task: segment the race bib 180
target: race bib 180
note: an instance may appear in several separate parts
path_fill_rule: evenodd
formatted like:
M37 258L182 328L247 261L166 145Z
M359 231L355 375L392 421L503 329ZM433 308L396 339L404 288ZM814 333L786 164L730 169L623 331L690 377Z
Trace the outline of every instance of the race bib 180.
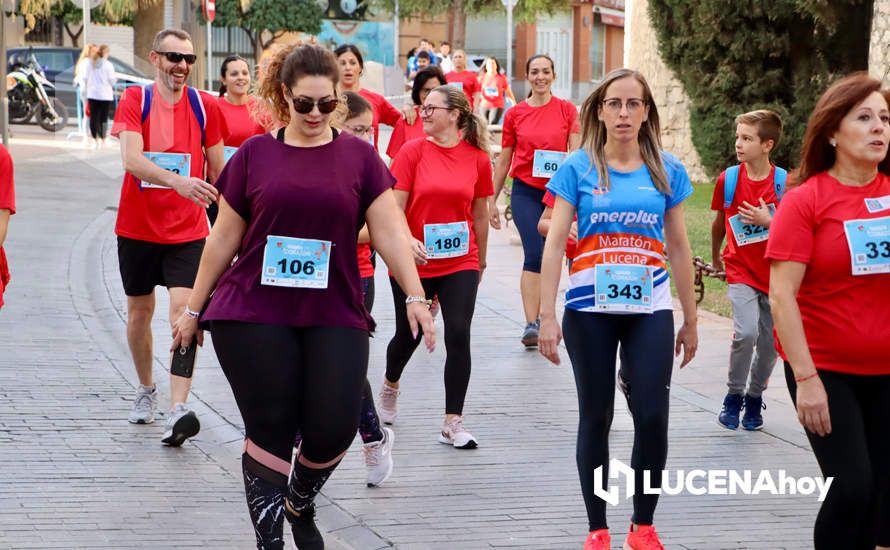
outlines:
M428 258L437 259L464 256L469 252L469 243L470 235L467 221L437 224L424 224L424 243Z
M598 264L595 269L595 287L596 291L595 310L609 312L620 312L651 313L653 309L652 299L653 289L652 271L648 266L625 264Z
M143 154L146 158L159 167L185 177L190 177L190 154L178 153L164 153L144 152ZM169 187L153 184L143 181L141 183L141 188L172 189Z
M851 256L851 263L852 275L864 275L890 272L890 217L882 217L882 218L851 220L844 222L844 228Z
M306 288L323 289L328 287L329 262L332 244L328 241L277 236L269 235L264 251L261 278L261 285L297 288Z

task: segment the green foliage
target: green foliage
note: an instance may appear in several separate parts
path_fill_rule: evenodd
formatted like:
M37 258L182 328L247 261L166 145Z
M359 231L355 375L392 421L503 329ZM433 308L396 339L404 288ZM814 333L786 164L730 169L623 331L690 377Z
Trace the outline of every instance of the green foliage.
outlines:
M516 21L534 21L538 15L549 15L559 11L570 10L572 4L567 0L520 0L515 7L513 16ZM420 13L433 16L441 15L449 11L456 4L451 0L399 0L399 16L404 17L410 17ZM505 13L505 7L500 0L463 0L463 15L477 15L500 14ZM393 13L394 8L394 0L372 0L372 4Z
M873 0L777 0L770 2L751 0L650 0L649 15L657 34L661 56L683 85L691 103L690 118L693 142L706 169L713 175L734 163L734 118L739 114L759 108L773 109L783 117L785 134L772 158L777 164L792 167L798 164L800 147L807 120L816 100L829 83L840 76L867 67Z
M277 38L288 32L301 32L314 35L320 32L323 13L317 2L310 0L252 0L245 9L240 0L217 0L214 25L233 27L240 27L246 31L252 43L256 57Z

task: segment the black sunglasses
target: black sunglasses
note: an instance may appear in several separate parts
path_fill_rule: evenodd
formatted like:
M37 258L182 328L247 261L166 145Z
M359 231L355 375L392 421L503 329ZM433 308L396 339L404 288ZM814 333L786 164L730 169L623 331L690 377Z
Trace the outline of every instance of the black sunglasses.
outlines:
M197 54L185 54L177 52L172 52L156 51L157 54L162 55L169 61L173 63L177 64L184 60L188 65L192 65L196 62L197 58Z
M310 114L317 104L320 114L328 114L334 111L338 106L340 102L338 98L324 99L318 101L304 97L291 97L291 98L295 111L300 114Z

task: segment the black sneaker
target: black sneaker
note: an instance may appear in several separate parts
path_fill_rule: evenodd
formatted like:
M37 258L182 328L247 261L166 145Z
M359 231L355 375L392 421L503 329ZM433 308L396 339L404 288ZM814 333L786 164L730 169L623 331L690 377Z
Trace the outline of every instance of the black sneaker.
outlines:
M196 435L200 430L200 423L196 415L193 411L189 410L180 402L169 414L166 424L165 431L162 438L162 443L170 446L177 447L181 446L185 440Z
M746 394L744 397L744 414L741 421L742 427L746 430L752 431L762 429L763 421L761 410L766 409L762 396L756 398Z
M298 513L293 511L285 499L285 515L291 525L292 534L296 546L298 550L324 550L324 541L322 536L315 523L315 505L311 504Z
M527 348L533 348L538 346L538 341L540 325L539 319L535 321L528 323L525 328L520 342Z

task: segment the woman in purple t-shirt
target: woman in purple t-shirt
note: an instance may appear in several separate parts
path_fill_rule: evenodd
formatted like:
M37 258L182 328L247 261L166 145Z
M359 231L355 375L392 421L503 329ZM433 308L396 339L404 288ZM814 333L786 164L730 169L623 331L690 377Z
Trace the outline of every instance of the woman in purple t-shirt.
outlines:
M358 231L366 221L377 248L408 296L407 309L414 332L422 327L428 349L434 347L434 326L414 263L403 220L392 193L393 178L372 147L359 138L331 130L329 116L342 104L337 96L338 67L332 53L318 46L295 44L282 49L272 60L258 91L286 127L248 139L231 158L216 184L220 192L220 212L204 250L195 285L186 309L175 326L174 347L202 340L197 318L209 323L218 360L230 383L245 424L246 440L242 460L247 502L260 548L283 548L283 515L289 519L298 549L323 549L323 540L315 525L313 500L344 455L358 427L362 388L367 370L369 333L375 325L363 305L356 251ZM291 466L293 444L297 431L302 432L302 442Z

